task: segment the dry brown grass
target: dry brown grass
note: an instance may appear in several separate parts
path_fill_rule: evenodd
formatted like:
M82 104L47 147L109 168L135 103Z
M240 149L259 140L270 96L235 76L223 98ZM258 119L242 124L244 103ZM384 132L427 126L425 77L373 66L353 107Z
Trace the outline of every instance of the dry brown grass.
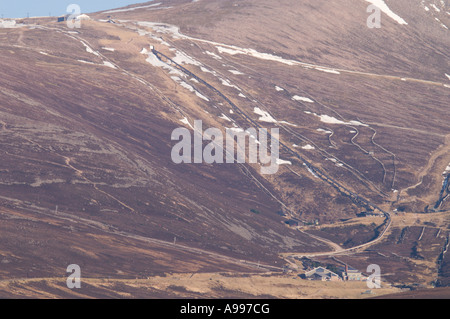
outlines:
M210 273L203 273L199 274L169 274L165 276L149 277L148 279L124 280L82 278L82 289L67 290L64 279L35 279L0 282L0 296L14 295L24 297L59 298L63 295L67 295L71 298L86 298L108 296L114 291L113 298L134 298L138 297L151 298L157 296L177 297L224 298L231 298L235 297L252 298L256 297L267 298L294 299L321 299L325 298L340 299L358 299L400 292L400 289L387 286L373 290L373 294L362 294L368 290L366 282L326 282L302 280L296 275L268 274L264 275L256 274Z

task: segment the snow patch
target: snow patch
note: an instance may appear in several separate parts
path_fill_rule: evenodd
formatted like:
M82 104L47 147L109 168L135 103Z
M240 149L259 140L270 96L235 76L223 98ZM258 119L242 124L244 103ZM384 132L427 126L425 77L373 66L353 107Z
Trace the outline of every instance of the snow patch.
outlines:
M172 37L178 39L183 38L188 39L190 38L183 35L179 32L179 27L172 25L161 23L154 22L140 21L136 22L139 26L148 27L152 28L155 32L172 35ZM122 22L122 20L119 20L119 22Z
M238 87L230 83L229 81L222 78L220 78L220 80L223 85L237 89L239 91L241 91Z
M331 134L333 132L320 128L318 128L317 131L319 132L323 132L327 134Z
M319 176L317 176L314 172L309 166L304 163L303 164L307 169L315 178L319 178Z
M117 69L117 67L110 62L106 61L103 61L103 64L108 67L115 69Z
M237 70L228 70L229 72L235 75L243 75L245 74Z
M436 12L440 12L441 10L434 4L430 4L431 8L432 6L433 8Z
M209 55L215 59L220 60L223 58L214 53L209 51L204 52L208 55Z
M13 28L17 28L25 25L21 24L17 24L15 20L0 20L0 28L4 28L8 29Z
M278 123L283 124L285 124L291 126L297 127L297 125L291 123L286 121L278 121Z
M170 35L176 39L183 39L207 43L215 46L219 53L226 53L232 55L240 54L264 60L282 63L291 66L295 66L295 65L310 69L314 69L324 72L339 74L341 73L336 69L324 66L319 66L294 60L285 59L281 57L272 54L259 52L253 49L245 48L241 48L233 45L229 45L217 42L187 36L180 33L180 29L178 26L162 23L143 21L137 21L137 25L151 28L156 32ZM207 50L205 53L217 59L221 59L221 57L214 53ZM149 32L142 30L138 30L139 34L153 36ZM130 22L126 20L119 20L120 23Z
M82 60L76 60L79 62L87 64L96 65L96 63L88 61Z
M189 64L197 66L201 66L201 63L197 61L183 52L177 51L176 54L176 56L172 58L173 61L181 65L182 64Z
M264 111L257 107L254 108L254 113L258 115L260 115L259 121L271 123L275 123L277 122L268 112Z
M193 129L194 129L192 125L191 125L186 117L184 117L184 118L180 120L180 122L189 126Z
M299 101L307 102L310 103L314 103L314 101L306 97L298 96L296 95L292 97L292 100Z
M86 51L89 53L93 54L97 56L99 56L99 53L95 51L88 45L83 41L79 41L85 46Z
M309 144L302 146L301 148L305 150L314 150L315 148L315 147Z
M445 174L450 173L450 162L447 167L445 169L443 173L443 175L447 175Z
M230 122L232 122L232 120L224 114L222 113L220 117L219 118L226 120Z
M184 75L182 72L175 68L165 63L158 59L156 55L151 51L149 51L145 48L144 47L140 53L146 55L147 55L147 57L146 62L147 62L156 67L160 67L165 69L169 71L170 74L174 74L183 77Z
M328 73L337 74L338 74L339 76L340 72L334 69L328 68L319 67L315 67L314 69L320 71Z
M186 89L196 94L200 98L206 101L210 100L205 96L199 92L192 86L184 81L183 79L185 76L182 72L172 66L165 63L157 58L153 51L149 51L145 48L139 53L147 55L146 61L156 67L160 67L165 69L169 71L169 74L172 74L171 79ZM177 63L199 63L186 55L178 51L176 57L178 61Z
M317 115L320 119L320 121L329 124L340 124L345 125L364 126L369 126L366 124L364 124L358 121L354 121L354 120L347 122L342 121L330 116L326 115Z
M173 80L178 83L183 87L193 93L194 93L200 98L206 101L209 101L209 99L200 93L196 90L190 85L184 81L182 80L178 77L172 77Z
M284 164L288 165L292 165L292 162L290 161L284 160L277 158L276 160L276 164L279 165L284 165Z
M378 7L381 11L394 20L398 23L402 25L407 25L408 23L403 19L392 11L386 4L383 0L366 0L366 2L368 2Z
M309 111L304 111L304 113L309 114L311 114L319 118L321 122L329 124L351 125L356 126L363 126L367 127L370 126L359 121L353 120L347 122L337 119L334 117L327 115L324 114L320 115L316 113L313 113ZM322 131L326 131L322 129L317 129L317 131Z
M295 65L295 61L286 60L281 57L266 53L262 53L257 51L253 49L249 49L241 48L233 46L224 47L222 46L216 46L217 50L218 48L219 53L226 53L232 55L240 54L244 55L248 55L257 58L265 60L278 62L289 65Z

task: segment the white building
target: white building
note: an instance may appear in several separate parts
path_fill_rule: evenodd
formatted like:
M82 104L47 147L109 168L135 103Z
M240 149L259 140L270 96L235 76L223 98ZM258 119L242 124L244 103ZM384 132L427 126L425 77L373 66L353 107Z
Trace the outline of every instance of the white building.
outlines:
M342 279L337 274L323 267L317 267L312 270L305 273L304 275L306 280L332 281L339 281Z

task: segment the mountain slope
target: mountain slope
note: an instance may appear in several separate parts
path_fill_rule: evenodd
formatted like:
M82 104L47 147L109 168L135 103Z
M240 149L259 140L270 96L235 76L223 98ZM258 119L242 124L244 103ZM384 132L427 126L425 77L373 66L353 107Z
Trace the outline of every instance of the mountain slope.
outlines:
M439 1L385 1L389 8L408 23L402 24L383 13L380 30L366 27L368 1L278 1L197 1L169 0L142 4L91 14L78 30L51 19L25 19L20 27L0 29L1 70L0 85L1 164L0 195L3 243L0 256L7 266L1 273L6 277L49 276L64 274L67 264L83 263L90 277L130 277L179 272L282 270L281 253L326 253L336 248L326 239L297 230L295 225L334 223L370 209L384 216L375 226L385 227L383 233L375 227L363 227L362 234L347 231L341 244L358 242L358 238L387 240L397 232L389 228L392 215L397 213L448 212L447 189L442 189L450 159L449 97L448 10ZM280 128L280 170L274 175L261 175L259 164L174 164L171 158L173 130L182 126L191 130L195 120L203 120L203 128ZM429 241L440 247L448 234L447 229ZM440 253L437 248L426 259L433 263ZM18 230L30 237L13 236Z

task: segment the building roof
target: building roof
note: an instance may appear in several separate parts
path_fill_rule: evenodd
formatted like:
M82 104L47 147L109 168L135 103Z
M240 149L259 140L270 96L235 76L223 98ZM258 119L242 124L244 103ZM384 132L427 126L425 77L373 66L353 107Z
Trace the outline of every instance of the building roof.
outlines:
M305 273L305 277L335 277L333 276L339 277L337 274L323 267L318 267Z
M349 266L348 267L348 273L362 273L357 269L353 268ZM346 271L345 267L342 266L338 268L340 272L344 272Z

